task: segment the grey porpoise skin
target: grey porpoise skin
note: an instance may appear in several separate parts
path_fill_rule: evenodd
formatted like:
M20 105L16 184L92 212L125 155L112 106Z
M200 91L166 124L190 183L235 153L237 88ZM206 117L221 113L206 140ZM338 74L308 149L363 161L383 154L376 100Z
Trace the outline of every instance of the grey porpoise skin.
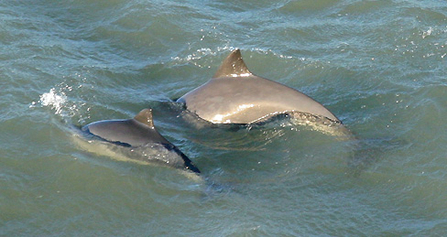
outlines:
M225 59L211 80L199 87L189 92L176 101L184 104L187 110L194 113L201 118L215 124L251 124L265 121L270 118L282 114L289 114L307 117L315 117L322 118L332 123L341 124L341 121L325 107L308 96L294 89L273 81L255 75L249 71L243 60L239 49L236 49Z
M165 160L158 160L173 167L190 170L196 173L200 173L199 169L195 166L189 158L185 155L175 146L158 133L155 128L152 116L152 109L144 109L136 115L133 119L121 120L105 120L91 123L81 128L81 130L86 133L100 139L114 144L118 146L128 147L132 149L136 149L140 148L145 149L151 149L151 144L158 144L171 151L173 151L179 156L170 157ZM148 159L147 162L157 161L157 159ZM144 158L138 157L139 160L144 160Z

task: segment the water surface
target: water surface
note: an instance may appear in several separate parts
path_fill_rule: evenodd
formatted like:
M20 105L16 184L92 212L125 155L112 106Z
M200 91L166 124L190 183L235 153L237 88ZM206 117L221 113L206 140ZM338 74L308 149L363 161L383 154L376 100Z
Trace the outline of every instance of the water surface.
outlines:
M357 1L353 0L325 1L161 1L121 0L107 1L75 0L59 2L22 0L0 2L0 87L0 138L2 142L0 153L0 234L6 236L91 235L146 236L169 235L203 236L416 235L435 235L447 232L447 161L446 156L447 76L447 5L444 1L426 0ZM198 127L184 120L179 107L172 101L210 79L225 56L236 48L240 48L247 66L256 74L298 89L325 105L357 136L359 142L341 141L330 136L282 121L255 128L229 129ZM158 130L192 159L202 172L203 181L192 180L176 170L163 167L138 165L87 152L76 145L66 128L71 125L80 126L97 120L130 118L146 107L152 107Z

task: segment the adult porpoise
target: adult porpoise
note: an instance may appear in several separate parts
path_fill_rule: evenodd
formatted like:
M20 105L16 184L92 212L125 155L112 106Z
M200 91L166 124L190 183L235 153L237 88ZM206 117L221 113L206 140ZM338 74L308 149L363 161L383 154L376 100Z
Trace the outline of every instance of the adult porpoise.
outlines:
M294 89L274 81L257 76L250 72L243 60L239 49L236 49L225 59L211 80L199 87L189 92L176 101L184 104L187 110L194 113L201 118L215 124L252 124L265 121L275 116L282 114L292 115L295 117L316 120L323 120L330 123L341 124L341 121L332 113L321 104L304 94Z
M200 173L199 169L194 165L192 161L175 146L158 133L154 125L151 109L144 109L136 115L133 119L117 120L107 120L90 123L81 128L85 135L110 143L114 146L119 147L120 153L124 153L127 158L136 160L142 162L152 163L152 162L165 164L177 168L190 170L196 173Z

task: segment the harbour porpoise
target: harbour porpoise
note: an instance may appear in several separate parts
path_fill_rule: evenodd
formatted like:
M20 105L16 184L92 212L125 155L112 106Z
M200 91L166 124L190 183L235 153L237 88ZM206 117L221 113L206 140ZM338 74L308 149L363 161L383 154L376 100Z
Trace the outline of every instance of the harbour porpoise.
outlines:
M187 110L195 114L202 119L215 124L254 124L266 121L273 117L280 115L288 115L299 120L299 123L306 123L318 121L325 124L340 125L341 121L332 113L321 104L308 96L294 89L274 81L254 75L247 67L242 58L240 50L236 49L229 54L211 80L180 97L177 102L184 104Z
M132 160L147 163L161 163L172 167L189 170L196 173L200 173L199 169L195 166L191 160L174 145L159 134L154 125L151 109L144 109L136 115L133 119L115 120L107 120L95 122L85 125L81 129L88 137L108 143L115 148L111 150L119 150L121 154Z

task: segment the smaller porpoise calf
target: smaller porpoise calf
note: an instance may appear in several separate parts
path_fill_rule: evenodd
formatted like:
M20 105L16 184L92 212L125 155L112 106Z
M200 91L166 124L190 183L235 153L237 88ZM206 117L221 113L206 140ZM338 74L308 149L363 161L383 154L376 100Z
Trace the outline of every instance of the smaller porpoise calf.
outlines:
M84 133L92 137L113 144L117 149L112 150L118 150L129 159L147 163L158 162L172 167L189 170L196 173L200 173L199 169L194 165L192 161L175 146L158 133L155 128L152 116L152 109L144 109L136 115L133 119L119 120L107 120L90 123L81 128Z

